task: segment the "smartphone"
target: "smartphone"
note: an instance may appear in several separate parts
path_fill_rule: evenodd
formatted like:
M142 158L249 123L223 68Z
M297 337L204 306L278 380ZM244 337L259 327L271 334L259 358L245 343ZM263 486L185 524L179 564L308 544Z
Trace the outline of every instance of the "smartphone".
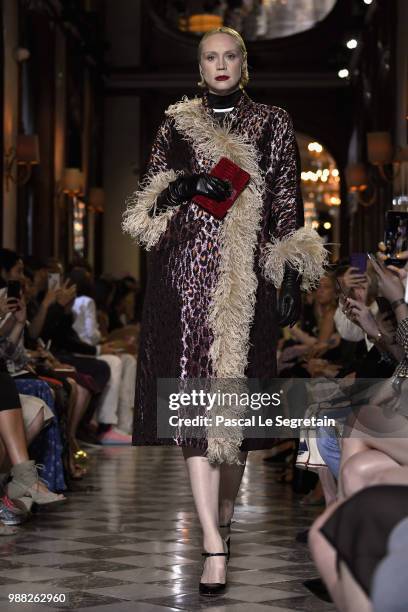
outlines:
M389 256L387 260L384 261L385 265L392 265L401 268L405 266L406 261L400 259L396 256L403 251L408 250L408 212L402 211L387 211L385 217L385 226L384 241L386 248L386 252Z
M21 295L21 283L18 281L13 280L9 280L7 283L7 297L9 298L20 299Z
M350 263L351 267L357 268L360 274L365 274L367 269L367 254L365 253L352 253L350 259Z
M60 289L61 285L61 277L60 273L48 273L48 289L54 291Z
M336 277L335 281L337 289L345 301L348 297L349 297L344 290L341 284L337 278Z

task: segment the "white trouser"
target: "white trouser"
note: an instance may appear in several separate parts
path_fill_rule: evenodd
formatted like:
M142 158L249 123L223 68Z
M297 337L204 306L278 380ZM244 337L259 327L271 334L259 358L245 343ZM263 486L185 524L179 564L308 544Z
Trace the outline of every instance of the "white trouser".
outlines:
M104 361L109 365L111 372L110 379L102 394L98 409L97 419L99 423L117 425L125 431L130 431L132 424L133 406L135 389L136 367L136 359L129 354L117 355L109 354L100 356L97 358Z

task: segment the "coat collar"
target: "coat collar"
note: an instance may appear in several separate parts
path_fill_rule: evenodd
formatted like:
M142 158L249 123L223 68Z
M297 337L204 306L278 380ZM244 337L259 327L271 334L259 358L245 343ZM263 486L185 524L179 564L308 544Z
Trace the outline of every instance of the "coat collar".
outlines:
M231 124L239 117L243 114L247 108L252 102L251 98L248 95L244 89L242 94L233 110L228 112L226 117L229 124ZM207 114L215 121L216 114L213 110L209 105L208 94L207 88L202 95L201 102Z

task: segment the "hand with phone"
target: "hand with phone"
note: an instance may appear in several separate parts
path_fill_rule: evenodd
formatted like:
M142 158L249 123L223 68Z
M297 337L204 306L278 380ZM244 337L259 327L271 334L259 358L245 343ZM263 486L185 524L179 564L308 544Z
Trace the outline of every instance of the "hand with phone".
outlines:
M48 273L48 290L53 290L55 291L61 288L61 277L60 273L50 273L52 272Z
M379 293L391 303L405 297L405 288L399 276L385 266L383 262L379 262L373 255L368 255L372 264L373 269L377 276Z
M14 299L9 299L7 295L7 289L5 288L1 290L0 297L0 319L4 318L8 313L14 313L14 312L18 306Z
M366 273L362 273L358 267L350 266L346 271L343 276L341 280L344 291L348 296L354 289L365 287L367 286L368 280Z
M25 301L23 297L19 298L21 299L8 298L8 303L10 307L10 312L12 312L14 318L17 322L21 324L25 324L27 316L26 309L26 305Z
M358 301L348 297L342 311L351 321L359 326L368 336L375 337L379 332L378 326L374 317L370 309L365 305Z
M385 264L398 268L404 268L406 260L406 258L401 256L407 251L408 243L408 212L404 211L400 211L388 210L385 214L385 230L383 243L385 247L385 251L387 255L387 259L385 260Z
M22 290L21 283L16 280L9 280L7 283L7 304L8 312L10 312L14 315L15 319L20 320L20 317L25 323L26 317L25 301L22 298ZM16 314L22 309L21 317Z
M408 251L402 251L396 255L396 258L402 263L398 266L390 264L388 259L385 260L385 264L389 270L390 270L398 276L403 283L407 279L408 275L407 262L408 264Z
M43 307L48 309L48 307L56 302L58 293L58 290L54 289L49 289L46 293L42 302Z

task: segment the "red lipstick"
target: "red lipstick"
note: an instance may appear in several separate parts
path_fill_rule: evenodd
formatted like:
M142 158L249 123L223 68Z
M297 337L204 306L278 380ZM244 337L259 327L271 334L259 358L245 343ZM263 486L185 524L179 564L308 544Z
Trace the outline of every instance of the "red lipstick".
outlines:
M221 81L228 80L230 77L226 75L221 75L223 76L219 76L214 80Z

